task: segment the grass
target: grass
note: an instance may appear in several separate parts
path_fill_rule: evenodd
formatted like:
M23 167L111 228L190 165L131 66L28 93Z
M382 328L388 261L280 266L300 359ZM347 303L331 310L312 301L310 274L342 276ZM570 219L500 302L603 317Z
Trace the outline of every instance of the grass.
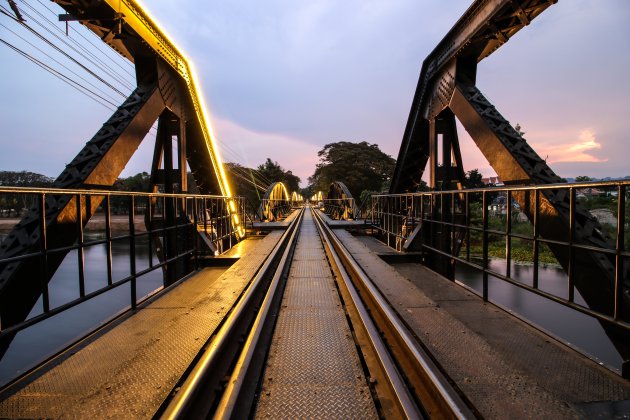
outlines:
M520 243L514 243L513 241L511 249L511 260L515 262L528 263L533 263L533 245L530 243L527 245ZM539 249L539 263L560 265L557 259L547 246L540 244ZM496 242L490 242L488 245L488 253L489 257L500 258L505 259L505 245L504 241ZM479 243L471 245L470 254L476 257L481 257L483 252L482 245ZM465 245L461 250L460 255L465 254L466 250Z

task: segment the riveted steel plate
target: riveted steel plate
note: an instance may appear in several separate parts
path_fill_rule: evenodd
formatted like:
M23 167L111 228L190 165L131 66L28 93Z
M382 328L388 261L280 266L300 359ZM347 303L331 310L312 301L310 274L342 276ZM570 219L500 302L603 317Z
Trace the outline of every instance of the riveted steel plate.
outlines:
M296 249L294 253L292 261L309 260L321 260L325 259L325 255L322 248L307 248L301 247Z
M244 256L227 270L216 268L204 269L115 326L71 350L43 368L40 376L29 382L18 383L6 393L0 405L0 418L57 418L61 417L84 418L150 418L167 396L184 371L224 317L265 258L261 253ZM268 236L259 243L267 248L276 244L278 236Z
M574 418L583 416L574 405L587 401L605 401L630 399L630 384L587 358L496 307L489 305L463 288L420 265L408 263L390 266L374 254L366 254L359 238L343 233L340 238L347 248L358 250L353 256L412 330L485 418L504 418L507 412L511 417L536 418Z
M342 419L357 418L378 418L363 372L352 335L341 304L331 271L324 257L322 248L320 260L293 261L267 362L263 386L256 409L256 418L338 418ZM299 244L306 250L309 241L320 241L315 233L303 235L300 230ZM302 230L314 226L310 210L306 209Z
M336 291L336 287L331 281L330 277L326 278L302 278L296 279L286 286L285 293L286 299L283 306L288 309L315 307L322 308L334 308L340 305L339 299L335 295Z
M298 278L303 277L309 278L314 277L323 277L330 276L330 269L327 261L322 259L316 260L298 260L292 262L290 272L290 276Z

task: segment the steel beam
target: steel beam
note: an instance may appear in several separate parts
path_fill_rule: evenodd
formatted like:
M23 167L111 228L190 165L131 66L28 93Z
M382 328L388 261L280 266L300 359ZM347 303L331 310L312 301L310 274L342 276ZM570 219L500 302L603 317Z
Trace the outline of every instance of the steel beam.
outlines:
M474 83L476 76L476 64L496 50L557 0L477 0L468 9L424 61L409 115L390 188L390 193L413 192L420 182L429 154L428 130L429 120L438 115L450 100L456 77Z
M164 108L164 102L157 86L151 85L137 88L71 162L53 184L54 188L110 188L114 183L145 135ZM0 311L3 327L7 327L22 321L26 318L42 292L40 264L27 260L6 264L0 267ZM71 246L77 238L77 201L75 196L47 196L45 201L46 239L48 249ZM0 258L4 259L39 251L42 234L39 208L32 208L23 219L19 222L0 246ZM83 219L81 223L84 227L99 205L102 198L93 197L89 202L81 201ZM47 278L42 279L46 283L51 279L55 271L65 256L65 251L48 255Z
M563 182L560 178L482 94L477 87L470 85L457 85L450 103L450 108L464 126L502 181L507 185L550 184ZM603 233L602 227L589 212L575 203L572 216L569 191L557 192L542 189L537 199L535 193L515 192L511 195L532 222L536 219L536 227L542 238L563 242L568 237L573 217L573 243L607 249L616 249L613 241ZM599 252L582 253L579 270L575 270L574 284L591 309L610 314L614 312L615 266L613 258ZM570 254L568 247L549 243L549 247L565 271L569 272ZM623 278L622 314L624 319L630 319L630 278L626 269ZM630 356L630 343L613 339L613 343L627 360ZM610 331L616 335L614 328L605 326Z

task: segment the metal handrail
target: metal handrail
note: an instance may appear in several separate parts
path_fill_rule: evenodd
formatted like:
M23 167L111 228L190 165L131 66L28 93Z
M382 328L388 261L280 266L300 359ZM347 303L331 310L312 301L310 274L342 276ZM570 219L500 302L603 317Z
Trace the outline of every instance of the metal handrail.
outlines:
M276 265L280 259L287 261L284 257L285 251L296 238L295 233L302 217L296 217L261 266L238 301L230 311L225 321L217 333L210 338L206 348L198 357L198 359L172 399L163 406L158 414L163 419L196 418L207 418L215 404L218 404L215 393L207 391L217 389L232 364L230 360L238 356L233 346L238 343L240 337L247 333L250 321L256 314L262 299L270 289L275 292L276 288L269 289L266 283L270 276L277 272ZM275 275L272 283L277 280Z
M431 417L466 419L475 417L473 412L426 352L422 349L379 290L333 231L322 219L318 213L314 212L318 228L322 234L322 238L331 250L331 254L364 326L387 375L403 413L408 418L416 418L421 416L400 374L397 364L401 366L406 379L411 383L415 396ZM387 350L381 336L385 338L389 346ZM397 358L395 363L391 356Z
M630 251L624 245L627 221L626 196L630 190L630 180L617 180L576 183L561 183L548 185L506 186L457 190L374 195L372 199L372 225L382 233L387 244L401 251L415 229L421 225L442 227L459 237L451 242L452 249L446 250L421 241L419 245L422 251L449 258L456 262L480 271L483 276L482 298L488 300L488 276L494 277L604 322L630 332L630 323L620 317L624 278L628 272L624 259L630 258ZM614 277L614 308L608 313L592 309L575 302L574 279L576 266L575 253L578 249L608 256L615 269ZM611 205L616 203L616 236L614 241L610 240L608 245L578 242L574 236L576 211L578 205L576 195L583 190L595 188L614 192L617 196L611 199ZM570 254L568 261L568 295L566 299L540 289L538 283L540 248L542 244L565 247ZM566 238L543 238L544 232L540 232L538 209L543 192L556 192L560 190L568 191L570 200L568 205L569 223ZM534 269L532 285L525 284L512 277L510 266L512 259L512 239L524 240L532 243ZM513 232L513 220L512 202L516 192L530 193L535 207L531 234ZM490 269L488 250L489 236L502 236L505 242L506 268L505 274ZM500 230L488 227L490 197L505 196L506 215L505 226ZM470 256L471 233L481 236L482 251L480 264L474 264ZM482 203L481 218L477 224L473 223L470 205L475 199ZM456 247L466 245L466 256L459 256Z
M191 260L194 267L198 268L198 257L202 251L198 228L205 232L209 229L216 234L211 240L223 252L239 241L240 237L231 224L232 215L244 215L244 209L241 197L208 196L199 194L174 194L76 189L12 187L0 186L0 196L10 194L34 196L37 204L30 210L36 212L40 231L38 242L19 255L0 256L0 268L29 260L42 265L42 276L46 275L46 259L51 255L77 251L79 297L51 308L48 280L41 278L42 312L13 325L3 325L0 318L0 340L10 340L16 333L118 287L130 283L130 307L134 308L140 303L165 287L159 288L148 296L137 297L136 281L144 275L183 260ZM84 227L89 221L83 204L77 206L76 218L67 222L76 229L78 239L74 245L51 247L47 235L51 221L46 217L45 204L48 196L67 196L79 203L89 203L95 197L100 203L93 213L98 215L100 210L105 217L104 226L105 239L85 240ZM136 271L136 238L147 237L164 239L170 234L184 236L186 246L161 261L154 261L155 246L148 240L148 268ZM107 285L86 294L83 254L85 249L97 245L106 245ZM129 264L129 275L121 279L114 278L112 263L112 243L118 241L130 241ZM125 216L127 232L123 235L114 235L112 225L112 201L116 198L122 199L127 212ZM156 220L163 220L166 216L164 209L172 204L175 209L174 224L156 227L152 224ZM137 232L135 228L135 213L140 208L144 211L146 231ZM236 211L230 211L232 202ZM155 212L155 208L162 208L161 212ZM213 208L213 214L208 213Z

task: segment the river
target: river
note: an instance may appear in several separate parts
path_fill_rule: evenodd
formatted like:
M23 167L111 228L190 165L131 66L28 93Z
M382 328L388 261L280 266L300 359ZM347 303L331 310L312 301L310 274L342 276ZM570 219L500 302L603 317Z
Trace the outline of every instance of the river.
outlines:
M517 314L566 343L579 349L588 356L620 371L622 359L605 333L600 323L591 317L520 288L495 277L489 276L488 286L489 300ZM563 298L567 298L567 274L558 266L541 264L539 268L539 288L544 291ZM482 276L480 272L462 264L457 264L455 279L482 294ZM530 285L532 282L534 269L533 264L511 263L511 277ZM489 270L501 273L505 271L506 259L492 258L489 261ZM587 306L576 288L574 300L578 304Z
M17 334L10 347L0 362L0 386L73 342L76 338L84 335L130 307L131 286L127 283L37 324ZM73 251L67 255L49 284L50 307L54 308L79 297L77 252ZM107 285L107 250L105 244L86 247L84 253L85 279L85 293L90 293ZM130 275L129 240L114 240L112 244L112 277L115 282ZM162 287L162 270L158 268L137 279L137 294L139 298L149 295ZM147 235L136 238L136 268L138 272L149 267L149 243ZM31 312L30 317L42 313L41 297ZM102 235L85 233L85 241L101 239ZM153 254L153 263L158 262L157 257Z
M126 284L27 329L18 334L0 363L0 385L6 382L70 344L78 337L92 330L130 306L130 286ZM489 279L489 295L491 300L524 317L568 343L581 349L587 354L616 369L620 367L621 359L598 322L591 318L495 278ZM76 250L68 255L51 281L49 289L51 309L79 296L77 257ZM105 244L87 247L84 254L86 294L106 285L107 280ZM539 280L542 289L560 296L566 293L566 275L560 268L542 265L539 269ZM119 240L112 243L113 281L129 276L129 240ZM148 295L162 287L162 273L160 268L138 279L137 292L139 297ZM481 273L459 264L456 270L456 279L474 289L481 291ZM139 237L136 246L136 262L138 272L149 266L148 237ZM533 271L532 265L512 264L512 274L514 278L531 279ZM490 268L498 272L505 268L505 260L491 259ZM41 298L30 315L41 313ZM94 234L86 234L86 240L93 240L99 237ZM583 300L576 290L576 303L584 304ZM153 261L158 261L154 254Z

